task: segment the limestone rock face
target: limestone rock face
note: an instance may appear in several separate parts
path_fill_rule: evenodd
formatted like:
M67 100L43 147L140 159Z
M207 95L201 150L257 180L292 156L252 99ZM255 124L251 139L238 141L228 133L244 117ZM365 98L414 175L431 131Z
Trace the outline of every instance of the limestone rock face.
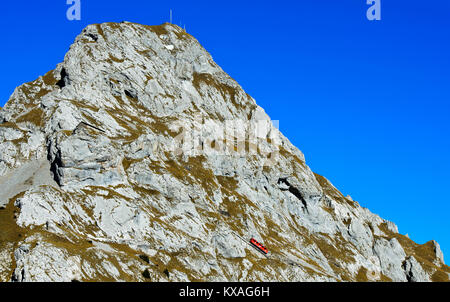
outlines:
M429 277L425 272L422 267L413 256L408 257L403 264L403 268L405 269L407 280L413 282L428 281Z
M76 39L62 62L53 71L17 88L0 114L0 281L7 281L318 281L448 281L449 268L445 264L438 244L433 241L420 246L399 233L395 224L379 217L342 194L325 178L312 172L306 164L304 155L283 136L261 107L229 76L218 65L197 40L175 25L147 26L125 22L89 25ZM267 247L270 252L265 256L248 243L252 237Z

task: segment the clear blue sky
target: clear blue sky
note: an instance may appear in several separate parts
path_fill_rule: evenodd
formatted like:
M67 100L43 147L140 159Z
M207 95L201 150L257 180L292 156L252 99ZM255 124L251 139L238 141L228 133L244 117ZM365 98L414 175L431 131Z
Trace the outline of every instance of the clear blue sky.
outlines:
M66 16L66 0L38 1L4 1L0 7L2 74L0 85L0 105L4 104L17 85L34 79L52 69L61 61L73 40L87 24L123 20L152 25L168 21L170 8L174 9L174 23L186 25L188 32L195 36L212 55L218 64L244 87L274 120L280 120L281 131L306 154L307 162L314 171L327 177L345 194L349 194L363 206L398 225L401 233L407 233L420 244L432 239L438 240L450 263L450 205L449 201L450 141L450 1L397 0L393 1L382 0L381 21L367 21L366 16L367 0L235 1L171 1L131 0L124 1L82 0L82 21L67 21Z

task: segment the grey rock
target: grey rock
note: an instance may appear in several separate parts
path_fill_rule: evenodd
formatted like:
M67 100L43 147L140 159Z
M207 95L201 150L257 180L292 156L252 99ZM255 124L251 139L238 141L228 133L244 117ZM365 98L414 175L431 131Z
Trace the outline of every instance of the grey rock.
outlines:
M413 256L407 258L403 264L403 267L405 271L406 277L409 282L420 282L431 281L421 266Z
M438 266L445 263L444 261L444 257L443 253L440 248L440 245L434 240L432 240L433 247L436 258L436 265L438 265Z
M381 269L382 273L396 282L403 282L408 281L403 271L398 268L401 268L406 255L402 247L399 243L397 239L394 238L389 241L385 239L379 239L375 240L374 248L374 252L380 260Z

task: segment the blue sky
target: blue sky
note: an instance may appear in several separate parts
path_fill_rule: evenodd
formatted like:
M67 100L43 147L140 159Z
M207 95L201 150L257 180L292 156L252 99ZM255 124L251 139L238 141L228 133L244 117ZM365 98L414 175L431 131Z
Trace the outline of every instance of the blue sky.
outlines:
M281 131L304 152L309 165L314 171L327 177L345 194L349 194L363 206L398 225L401 233L407 233L415 241L421 243L434 239L440 243L445 255L450 256L450 207L448 191L450 179L450 121L450 0L425 1L411 0L381 1L381 21L367 21L367 0L244 1L169 1L129 0L125 1L81 0L81 21L67 21L65 0L47 1L8 1L2 4L0 15L0 33L3 40L0 52L2 59L2 80L0 84L0 106L4 105L16 86L34 79L52 69L61 61L74 39L87 24L124 20L152 25L168 21L170 7L174 12L174 23L186 25L187 31L196 37L213 56L217 63L243 86L274 120L280 120Z

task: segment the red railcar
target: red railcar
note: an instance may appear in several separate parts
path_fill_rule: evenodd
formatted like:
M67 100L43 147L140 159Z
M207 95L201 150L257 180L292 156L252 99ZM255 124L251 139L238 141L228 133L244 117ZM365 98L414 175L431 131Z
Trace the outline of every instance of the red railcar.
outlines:
M260 251L265 254L269 254L267 253L269 252L267 248L253 238L251 238L250 243Z

